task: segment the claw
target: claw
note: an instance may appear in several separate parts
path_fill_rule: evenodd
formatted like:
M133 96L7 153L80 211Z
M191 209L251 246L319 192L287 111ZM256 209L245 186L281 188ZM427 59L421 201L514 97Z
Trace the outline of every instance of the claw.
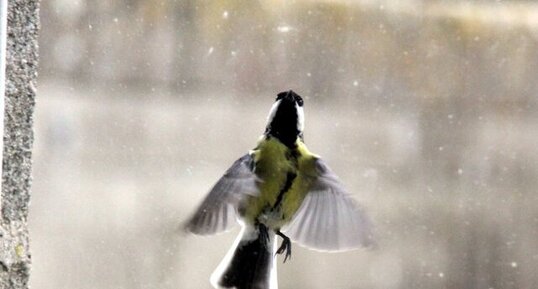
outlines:
M277 229L276 233L279 237L280 236L283 240L280 246L276 252L276 254L283 254L285 251L285 255L283 263L285 263L288 258L292 259L291 258L291 243L290 239L278 230Z

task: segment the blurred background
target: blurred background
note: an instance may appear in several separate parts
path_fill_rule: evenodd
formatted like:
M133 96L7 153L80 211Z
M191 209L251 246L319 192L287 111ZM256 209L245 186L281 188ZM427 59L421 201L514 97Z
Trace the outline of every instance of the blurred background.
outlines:
M35 130L33 198L30 213L33 262L31 288L210 288L208 278L233 242L239 230L207 238L179 234L178 225L190 215L213 184L235 159L254 146L265 125L265 118L278 92L291 89L305 97L306 143L312 151L321 154L357 199L367 208L377 228L378 249L333 254L311 251L295 246L292 261L278 264L280 289L426 288L538 288L538 107L538 3L533 1L378 1L267 0L245 1L172 0L152 1L130 0L89 1L83 0L54 0L41 3L40 68Z

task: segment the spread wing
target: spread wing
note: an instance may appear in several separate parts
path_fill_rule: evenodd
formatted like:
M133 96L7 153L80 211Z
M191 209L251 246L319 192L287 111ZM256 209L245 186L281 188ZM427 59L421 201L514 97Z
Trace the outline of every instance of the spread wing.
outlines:
M294 216L291 223L284 230L285 234L294 241L308 248L324 251L342 251L354 249L363 246L373 245L371 222L361 207L350 197L337 177L321 159L317 158L315 162L315 175L305 176L311 179L310 188L298 211Z
M258 195L257 178L254 172L254 160L250 154L246 154L235 162L217 182L210 191L209 193L195 213L185 225L185 229L192 233L202 235L208 235L218 233L226 230L236 223L237 219L236 209L239 202L249 195L254 196Z

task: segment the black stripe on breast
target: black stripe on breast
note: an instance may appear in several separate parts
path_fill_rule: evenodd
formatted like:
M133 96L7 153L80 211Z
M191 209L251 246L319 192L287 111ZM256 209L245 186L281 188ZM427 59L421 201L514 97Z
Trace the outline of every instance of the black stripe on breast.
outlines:
M279 194L273 207L273 208L277 208L279 206L283 199L284 195L290 188L292 184L294 179L296 178L296 174L292 172L288 172L286 177L286 181L285 184L279 193Z

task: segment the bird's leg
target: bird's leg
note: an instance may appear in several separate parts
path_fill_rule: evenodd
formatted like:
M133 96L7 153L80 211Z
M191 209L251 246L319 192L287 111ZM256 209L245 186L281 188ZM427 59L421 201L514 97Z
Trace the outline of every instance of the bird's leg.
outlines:
M289 257L291 260L291 243L290 239L278 230L277 229L276 234L279 236L284 240L282 242L276 253L277 254L282 254L285 252L284 264Z

